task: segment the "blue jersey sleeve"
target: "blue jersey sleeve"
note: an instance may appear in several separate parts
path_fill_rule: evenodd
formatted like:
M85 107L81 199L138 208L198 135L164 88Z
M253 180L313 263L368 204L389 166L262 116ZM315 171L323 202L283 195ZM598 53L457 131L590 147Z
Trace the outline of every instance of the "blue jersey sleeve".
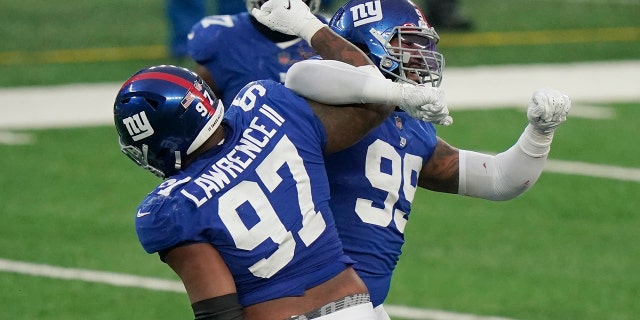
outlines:
M136 228L141 243L147 252L162 251L184 243L203 242L209 243L217 249L230 269L235 281L241 304L248 305L282 297L302 295L305 291L335 276L354 262L343 252L328 201L330 196L329 185L324 166L323 148L326 138L323 127L305 100L278 83L266 80L249 83L226 110L222 126L225 130L224 143L199 157L187 167L165 181L149 195L140 207L136 219Z

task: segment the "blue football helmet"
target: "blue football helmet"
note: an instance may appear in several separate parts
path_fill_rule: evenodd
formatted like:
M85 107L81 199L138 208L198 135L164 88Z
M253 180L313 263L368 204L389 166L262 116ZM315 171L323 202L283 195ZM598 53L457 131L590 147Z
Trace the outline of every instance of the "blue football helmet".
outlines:
M351 0L339 9L330 20L329 25L332 30L360 48L368 55L386 77L396 81L402 81L414 84L430 84L435 87L440 86L442 79L442 72L445 64L443 55L438 52L436 47L439 37L434 28L430 26L419 8L409 0Z
M161 65L143 69L135 74L124 83L117 95L114 105L114 119L122 152L137 164L161 178L169 177L181 169L183 161L206 141L221 124L224 112L223 105L213 92L199 76L188 69L167 65Z
M268 1L269 0L244 0L248 11L250 14L253 8L257 8L259 9L264 3ZM302 0L310 9L311 13L313 13L313 14L317 13L320 7L320 0Z

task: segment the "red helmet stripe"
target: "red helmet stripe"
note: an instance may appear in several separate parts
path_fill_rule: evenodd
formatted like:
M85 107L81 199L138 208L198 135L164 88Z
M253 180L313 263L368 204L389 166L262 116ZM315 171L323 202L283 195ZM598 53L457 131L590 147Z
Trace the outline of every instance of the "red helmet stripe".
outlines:
M120 90L128 85L133 82L143 80L161 80L170 82L180 86L184 88L188 91L195 95L209 110L212 115L215 111L215 106L210 104L208 99L201 92L197 90L189 90L193 87L193 83L181 77L167 73L161 72L147 72L136 75L132 77L127 81L123 84Z
M134 76L124 83L121 89L135 81L141 80L154 79L168 81L183 87L188 90L192 85L192 83L180 77L171 74L160 72L145 72L147 73L142 73Z

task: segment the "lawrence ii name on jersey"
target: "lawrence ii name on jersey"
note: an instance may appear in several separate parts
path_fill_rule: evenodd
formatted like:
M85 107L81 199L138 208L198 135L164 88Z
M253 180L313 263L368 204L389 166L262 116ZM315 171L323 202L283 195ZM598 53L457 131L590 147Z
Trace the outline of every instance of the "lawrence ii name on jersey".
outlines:
M190 243L210 243L220 252L236 282L240 303L245 306L285 296L300 296L307 289L315 286L335 276L353 262L343 253L329 205L329 187L324 165L323 153L326 137L324 129L305 100L276 82L266 80L250 83L243 89L226 112L223 123L226 133L224 143L202 155L184 170L166 180L147 196L138 209L136 228L139 240L147 252L151 253Z

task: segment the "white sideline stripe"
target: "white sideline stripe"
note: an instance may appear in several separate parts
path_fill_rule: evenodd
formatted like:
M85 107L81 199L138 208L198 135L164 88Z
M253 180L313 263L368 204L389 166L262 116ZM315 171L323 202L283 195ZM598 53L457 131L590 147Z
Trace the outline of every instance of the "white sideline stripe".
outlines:
M0 271L27 275L69 280L78 280L88 282L106 284L123 287L133 287L159 291L164 291L182 293L186 292L181 282L177 281L115 273L81 269L60 267L49 265L15 261L0 258ZM420 320L512 320L512 319L493 317L486 317L436 310L413 308L401 306L385 305L385 308L390 316L402 317L407 319Z
M635 80L640 69L640 60L634 61L621 61L585 63L516 65L482 66L463 68L446 68L443 79L442 87L445 93L449 108L452 114L457 110L472 108L500 108L518 106L525 109L534 90L541 88L551 88L559 90L567 94L572 100L574 104L582 102L601 103L640 101L640 81Z
M622 61L556 64L484 66L463 68L447 68L442 84L451 113L455 116L456 110L484 108L526 107L534 90L543 87L550 87L564 92L570 96L574 103L603 103L640 101L640 81L635 81L640 65L640 60ZM113 125L112 103L120 87L121 83L103 83L101 84L82 84L12 88L0 88L0 129L19 129L56 128L78 126Z

